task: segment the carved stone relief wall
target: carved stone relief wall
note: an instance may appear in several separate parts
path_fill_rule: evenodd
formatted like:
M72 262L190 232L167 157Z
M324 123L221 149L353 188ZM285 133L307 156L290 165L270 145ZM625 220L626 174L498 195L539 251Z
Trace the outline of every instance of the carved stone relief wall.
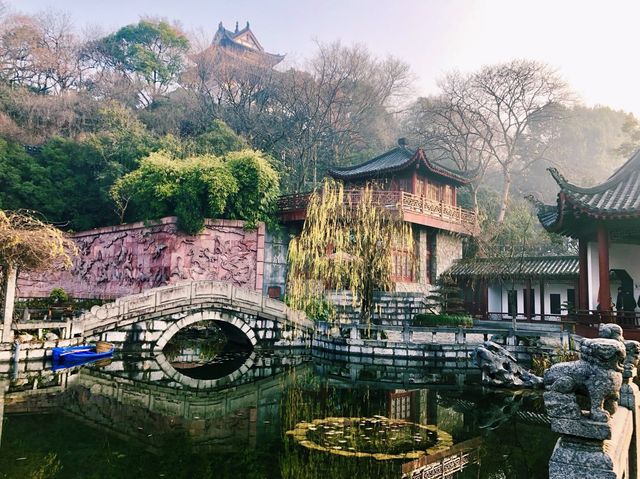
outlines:
M192 237L177 231L176 217L167 217L151 225L139 223L104 228L77 233L71 236L78 250L71 269L55 268L47 272L21 274L18 283L18 293L20 297L47 297L53 288L60 287L74 298L115 298L140 292L147 289L187 280L215 280L229 282L235 285L262 290L264 263L264 241L265 229L263 223L256 230L245 230L243 221L232 220L207 220L204 231Z

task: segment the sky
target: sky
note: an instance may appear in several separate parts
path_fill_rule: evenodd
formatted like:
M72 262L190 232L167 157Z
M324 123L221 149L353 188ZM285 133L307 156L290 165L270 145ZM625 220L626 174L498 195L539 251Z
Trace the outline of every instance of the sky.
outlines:
M108 31L139 20L141 16L151 15L179 21L186 30L202 29L212 37L220 21L231 30L239 20L241 28L247 21L263 46L269 52L287 54L288 61L299 62L313 53L317 42L341 41L345 44L362 43L374 54L380 56L392 55L408 62L416 79L416 95L437 94L437 79L451 70L472 71L484 65L523 58L545 62L556 68L586 105L603 105L632 112L640 118L640 66L639 45L640 1L636 0L534 0L324 0L6 0L11 10L29 13L52 9L70 13L78 29L97 24Z

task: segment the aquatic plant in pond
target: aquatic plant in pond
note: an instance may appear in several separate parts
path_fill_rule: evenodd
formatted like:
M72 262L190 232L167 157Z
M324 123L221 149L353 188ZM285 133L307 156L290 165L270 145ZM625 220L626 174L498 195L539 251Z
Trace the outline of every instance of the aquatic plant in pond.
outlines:
M298 423L294 429L286 432L301 445L307 448L345 456L358 457L371 457L379 460L402 459L415 459L426 454L433 454L447 449L453 445L453 439L451 435L433 425L415 423L397 419L390 419L382 416L367 418L331 417Z
M374 309L374 290L389 290L392 286L392 260L394 251L401 251L413 259L414 245L410 227L403 222L400 214L388 209L375 198L375 185L369 184L357 191L345 192L341 183L326 179L321 190L314 193L309 200L304 227L299 237L292 240L289 246L288 302L293 308L307 311L322 298L325 288L351 291L354 305L360 308L360 322L369 323Z

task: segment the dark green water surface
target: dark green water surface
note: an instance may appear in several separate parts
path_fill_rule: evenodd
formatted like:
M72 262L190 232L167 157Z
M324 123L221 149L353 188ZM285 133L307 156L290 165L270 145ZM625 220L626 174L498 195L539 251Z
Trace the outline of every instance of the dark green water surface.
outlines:
M452 478L546 478L547 463L557 437L549 429L539 393L489 390L479 386L473 374L450 371L432 364L386 365L379 361L333 358L311 358L308 353L261 351L203 355L189 348L174 352L159 363L157 359L134 357L116 358L109 365L80 367L69 371L15 372L0 379L6 390L0 449L0 478L257 478L303 479L308 478L402 478L402 466L418 451L430 450L430 459L446 460L460 453L469 458L469 464ZM204 390L185 385L187 378L204 381L214 379Z

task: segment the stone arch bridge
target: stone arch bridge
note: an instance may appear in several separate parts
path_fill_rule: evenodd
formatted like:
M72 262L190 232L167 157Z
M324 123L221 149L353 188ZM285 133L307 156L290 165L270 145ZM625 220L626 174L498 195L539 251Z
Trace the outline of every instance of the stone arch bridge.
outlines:
M178 331L192 324L202 321L214 321L224 332L231 342L252 347L259 345L294 346L305 346L311 343L313 324L304 313L291 309L282 302L264 296L256 291L236 287L229 283L210 281L192 281L151 289L139 294L123 297L102 306L96 306L72 322L72 335L83 335L87 340L102 340L111 342L121 347L150 351L158 353Z

